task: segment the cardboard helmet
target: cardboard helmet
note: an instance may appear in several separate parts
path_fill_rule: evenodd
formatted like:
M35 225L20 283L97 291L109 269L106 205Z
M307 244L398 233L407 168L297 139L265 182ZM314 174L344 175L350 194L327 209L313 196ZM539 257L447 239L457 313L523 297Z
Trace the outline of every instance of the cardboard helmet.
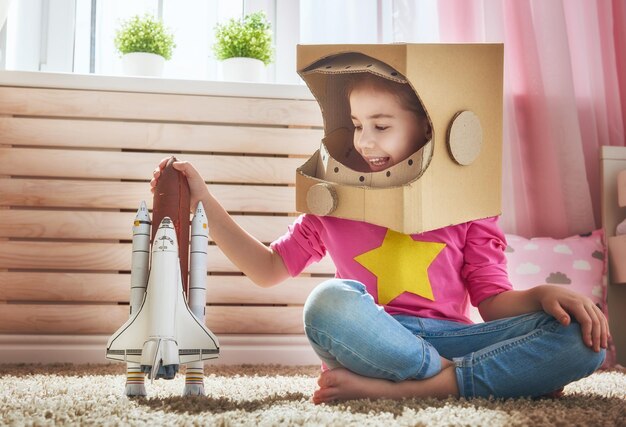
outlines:
M502 92L503 48L501 44L394 44L390 45L298 45L298 71L319 103L324 121L324 136L319 149L296 171L296 209L301 212L358 220L382 226L407 234L414 234L501 214ZM357 166L354 157L360 157L353 148L353 127L346 87L357 73L365 73L403 85L408 85L415 93L415 102L420 104L430 124L432 136L426 143L416 144L416 151L400 162L380 172L367 172Z

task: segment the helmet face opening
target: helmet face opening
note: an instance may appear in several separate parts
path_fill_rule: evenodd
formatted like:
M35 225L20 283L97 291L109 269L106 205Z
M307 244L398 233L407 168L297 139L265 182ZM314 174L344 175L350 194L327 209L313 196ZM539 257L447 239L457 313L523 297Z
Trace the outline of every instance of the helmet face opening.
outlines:
M341 184L382 188L400 186L418 179L427 168L433 153L433 145L432 131L428 140L415 140L414 145L415 151L401 161L381 171L372 172L366 162L354 147L354 136L355 128L351 117L350 94L355 88L370 87L379 93L384 92L392 94L402 108L416 113L416 120L428 120L430 130L432 126L428 114L418 95L403 74L384 62L358 52L344 52L319 59L300 73L312 87L319 88L314 93L320 105L324 119L325 135L321 148L321 161L316 170L316 177L323 180L330 180Z

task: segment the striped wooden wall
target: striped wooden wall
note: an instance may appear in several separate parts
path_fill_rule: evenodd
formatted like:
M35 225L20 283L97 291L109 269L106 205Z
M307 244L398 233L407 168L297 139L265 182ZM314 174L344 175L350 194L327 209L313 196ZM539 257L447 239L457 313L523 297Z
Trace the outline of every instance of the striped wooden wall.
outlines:
M193 162L203 174L211 190L242 226L265 243L281 235L294 218L295 168L317 148L322 134L320 109L314 100L274 99L0 86L0 334L111 334L128 318L132 220L142 199L151 207L152 199L148 183L157 161L171 154ZM213 243L209 249L207 325L217 334L249 333L302 334L302 306L312 287L334 272L333 264L326 260L308 269L303 275L271 289L258 288L237 270Z

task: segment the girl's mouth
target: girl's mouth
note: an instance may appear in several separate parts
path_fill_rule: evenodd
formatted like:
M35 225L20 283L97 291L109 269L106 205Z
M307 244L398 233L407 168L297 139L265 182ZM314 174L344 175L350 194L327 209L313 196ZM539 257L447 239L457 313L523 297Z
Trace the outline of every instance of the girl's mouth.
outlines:
M367 158L367 161L372 167L379 168L386 165L389 161L391 157L371 157Z

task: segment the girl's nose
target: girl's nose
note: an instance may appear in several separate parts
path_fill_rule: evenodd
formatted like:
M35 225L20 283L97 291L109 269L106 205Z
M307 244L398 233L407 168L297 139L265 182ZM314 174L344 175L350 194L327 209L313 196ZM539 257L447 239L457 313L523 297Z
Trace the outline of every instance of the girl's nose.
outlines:
M357 146L362 149L365 149L374 147L375 143L374 139L369 132L363 131L362 131L357 141Z

